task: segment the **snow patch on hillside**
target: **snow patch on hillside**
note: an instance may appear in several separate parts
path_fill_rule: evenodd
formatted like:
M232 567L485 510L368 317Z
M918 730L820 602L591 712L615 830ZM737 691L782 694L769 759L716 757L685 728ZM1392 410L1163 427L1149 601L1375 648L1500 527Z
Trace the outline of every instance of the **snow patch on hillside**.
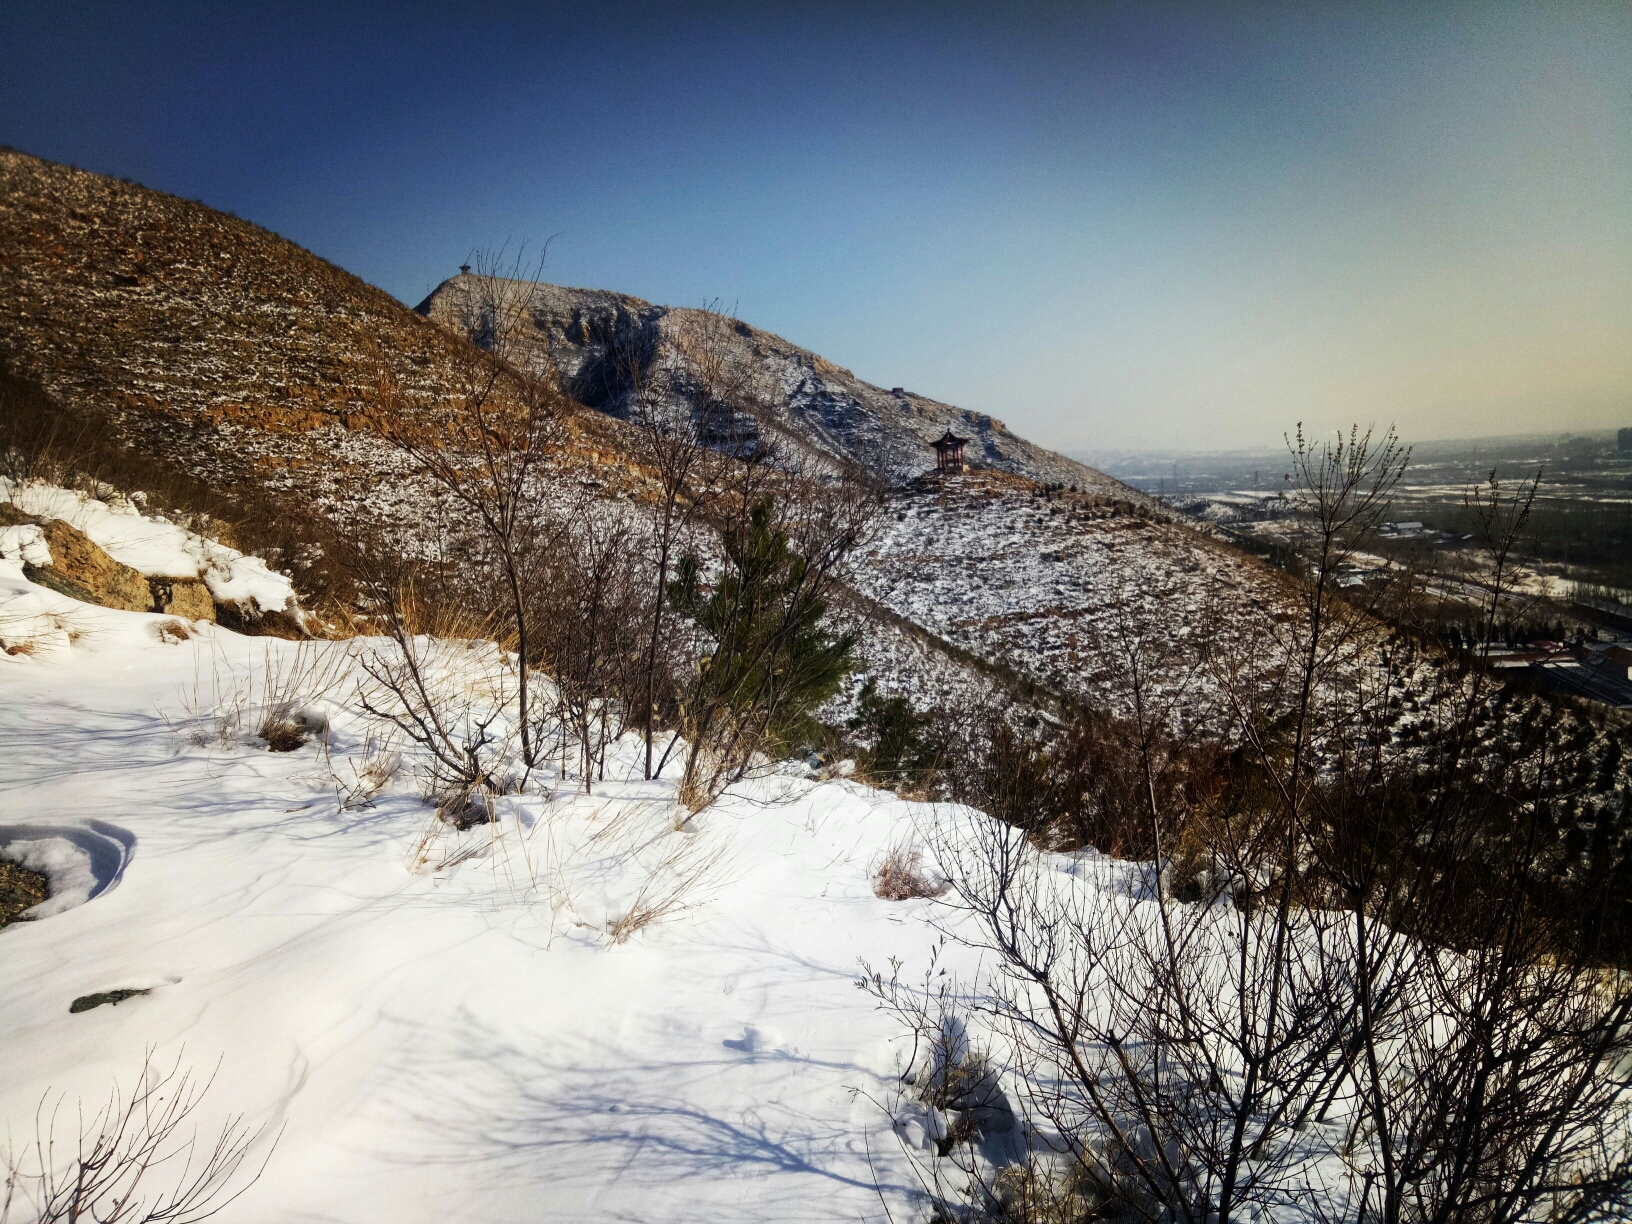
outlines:
M1178 525L1137 513L1132 506L1089 495L1041 495L1035 486L978 473L908 488L895 499L856 563L854 583L865 595L959 647L1020 673L1048 689L1099 707L1120 710L1126 697L1118 666L1124 632L1147 639L1151 650L1179 660L1195 653L1187 641L1203 629L1247 641L1276 614L1277 587L1254 561ZM1206 683L1193 666L1173 665L1152 677L1163 692Z

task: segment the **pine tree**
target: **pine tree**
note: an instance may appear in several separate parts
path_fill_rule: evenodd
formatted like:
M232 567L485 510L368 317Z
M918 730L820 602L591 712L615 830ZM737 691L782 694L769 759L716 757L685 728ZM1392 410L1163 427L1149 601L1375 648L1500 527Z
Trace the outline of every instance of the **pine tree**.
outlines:
M692 743L683 786L690 802L707 802L719 785L701 785L699 771L704 754L713 754L722 783L740 774L755 751L778 756L819 736L812 712L835 694L852 667L856 634L833 634L823 624L828 608L806 559L792 549L788 533L776 524L774 503L766 499L753 504L745 524L722 535L725 563L712 590L703 590L701 562L694 554L683 557L667 592L671 608L693 622L709 653L703 655L681 719Z

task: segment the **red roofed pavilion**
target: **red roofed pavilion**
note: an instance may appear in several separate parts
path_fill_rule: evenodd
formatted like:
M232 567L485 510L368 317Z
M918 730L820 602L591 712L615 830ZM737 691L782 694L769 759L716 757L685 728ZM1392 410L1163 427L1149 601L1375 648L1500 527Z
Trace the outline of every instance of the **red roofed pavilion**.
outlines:
M943 472L964 472L968 470L963 454L963 448L970 439L957 436L948 429L942 437L929 443L935 449L937 457L937 470Z

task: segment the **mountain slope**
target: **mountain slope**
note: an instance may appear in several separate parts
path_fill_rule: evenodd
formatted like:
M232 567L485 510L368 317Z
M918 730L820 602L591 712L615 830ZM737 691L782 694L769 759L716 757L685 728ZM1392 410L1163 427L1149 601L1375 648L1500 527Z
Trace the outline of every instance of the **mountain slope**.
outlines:
M251 489L314 509L344 533L389 529L404 548L435 548L452 515L439 513L433 489L372 429L379 377L388 374L411 404L431 407L457 396L471 353L468 310L476 278L456 277L438 288L415 313L382 292L266 230L199 204L9 151L0 151L0 364L43 387L65 411L96 419L130 449L160 456L217 487ZM893 504L856 575L857 599L843 614L865 633L867 656L885 688L912 692L918 704L963 707L1018 678L1072 699L1094 698L1090 637L1077 623L1100 619L1105 601L1155 567L1169 589L1184 585L1184 575L1233 571L1241 608L1274 602L1275 578L1175 521L1130 531L1128 513L1148 523L1172 517L1127 486L1018 438L992 418L916 396L873 387L818 355L734 320L724 332L730 360L749 367L781 432L809 453L879 465L896 481ZM552 482L607 496L637 491L643 477L628 459L627 396L612 358L622 337L680 329L703 312L668 309L615 293L531 285L532 346L559 365L586 408L571 420L572 439L553 457ZM927 442L949 428L969 438L976 475L920 488L912 480L933 464ZM1044 552L1067 554L1082 571L1066 602L1052 597L1058 574L1019 564L993 577L1004 547L1033 560ZM1046 485L1074 486L1083 512L1041 517L1023 511ZM994 548L988 538L1011 512L1019 536ZM963 624L979 608L980 629ZM995 497L986 483L1009 481Z

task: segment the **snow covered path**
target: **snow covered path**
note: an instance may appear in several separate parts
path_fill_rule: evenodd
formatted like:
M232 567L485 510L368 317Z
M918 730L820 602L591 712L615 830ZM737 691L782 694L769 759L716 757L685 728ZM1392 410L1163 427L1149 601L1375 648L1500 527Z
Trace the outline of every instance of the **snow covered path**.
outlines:
M622 884L605 865L572 881L572 901L552 906L539 886L544 831L608 822L621 811L673 823L667 788L629 781L557 805L551 824L540 799L514 800L499 843L479 830L473 859L445 868L407 869L427 816L410 780L400 779L369 808L341 813L315 746L276 755L257 745L199 747L176 733L185 695L222 662L246 672L284 644L208 629L183 644L163 644L152 630L161 618L95 609L79 643L32 659L0 657L0 843L78 867L86 902L0 932L0 1114L21 1139L46 1091L99 1104L115 1081L127 1088L148 1048L219 1075L202 1109L203 1135L234 1111L285 1130L262 1180L220 1218L227 1221L848 1220L883 1218L866 1148L892 1195L911 1181L878 1111L857 1090L883 1099L894 1081L895 1029L852 984L858 956L924 965L934 938L925 902L887 903L872 896L867 869L875 853L910 830L915 807L848 783L774 779L698 818L730 853L708 903L613 947L603 930ZM333 758L361 749L363 729L332 709ZM151 993L70 1015L75 997L124 987Z

